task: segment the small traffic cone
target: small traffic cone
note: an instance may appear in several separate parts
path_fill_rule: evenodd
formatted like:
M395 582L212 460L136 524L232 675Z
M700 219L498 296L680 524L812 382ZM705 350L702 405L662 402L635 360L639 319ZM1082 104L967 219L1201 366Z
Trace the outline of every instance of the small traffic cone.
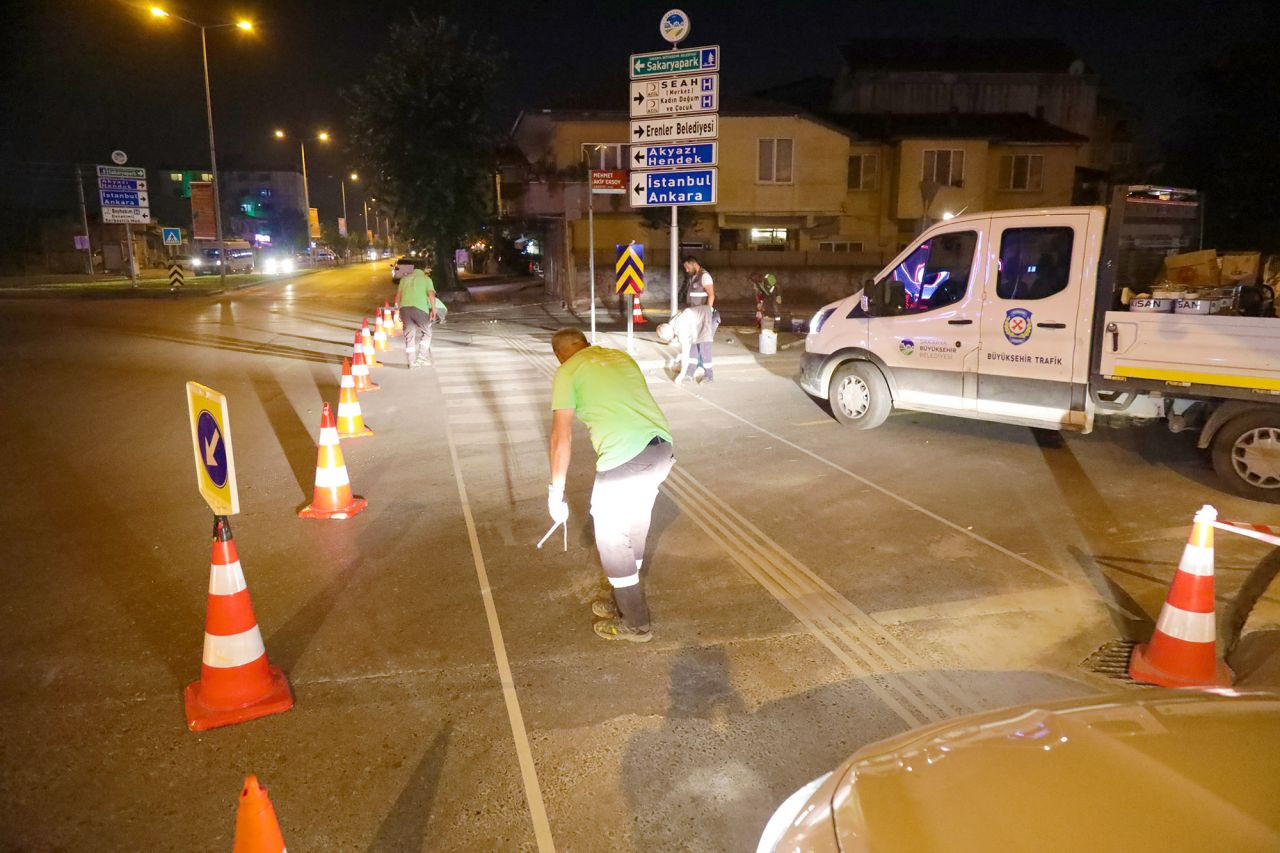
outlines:
M233 853L285 853L286 848L276 815L266 789L259 782L255 775L249 774L239 795Z
M201 677L184 690L184 703L189 729L197 731L243 722L290 709L294 703L285 673L269 664L227 518L217 517L214 522L210 580Z
M361 337L361 343L365 358L366 365L371 369L380 365L376 358L374 339L370 331L368 320L366 317L362 322Z
M648 322L643 313L638 295L633 295L633 326L647 325Z
M394 330L397 332L402 332L404 328L399 306L393 308L393 320Z
M364 358L364 352L361 337L358 332L354 340L351 372L354 380L356 390L361 393L365 393L379 390L380 386L372 382L369 370Z
M318 455L313 502L298 513L299 517L338 520L348 519L362 511L368 504L364 498L353 496L348 474L341 451L340 441L329 404L325 402L322 409L321 427L318 445Z
M337 430L340 438L354 438L374 435L374 431L364 424L350 361L344 358L340 387L340 394L337 412Z
M383 312L377 308L375 316L375 330L373 334L373 341L377 352L385 352L389 351L388 338Z
M392 307L384 305L384 323L389 343L397 333Z
M1129 673L1133 680L1168 687L1227 687L1235 680L1231 670L1217 658L1214 586L1214 539L1213 525L1218 515L1213 507L1206 505L1195 514L1191 533L1150 643L1136 646L1130 660Z

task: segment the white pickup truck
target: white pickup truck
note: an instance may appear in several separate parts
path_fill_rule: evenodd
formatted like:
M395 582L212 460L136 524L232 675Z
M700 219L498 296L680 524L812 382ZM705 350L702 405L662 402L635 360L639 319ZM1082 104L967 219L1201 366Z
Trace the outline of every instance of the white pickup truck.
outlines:
M1254 499L1280 501L1280 320L1273 316L1202 315L1130 312L1120 303L1122 290L1149 291L1165 254L1195 247L1200 206L1195 192L1144 187L1117 188L1109 206L993 211L956 217L930 227L859 292L822 308L811 320L799 382L809 394L828 400L836 419L859 430L879 426L893 407L1050 429L1089 432L1101 416L1127 423L1164 419L1173 431L1199 430L1199 447L1210 448L1214 469L1232 491Z

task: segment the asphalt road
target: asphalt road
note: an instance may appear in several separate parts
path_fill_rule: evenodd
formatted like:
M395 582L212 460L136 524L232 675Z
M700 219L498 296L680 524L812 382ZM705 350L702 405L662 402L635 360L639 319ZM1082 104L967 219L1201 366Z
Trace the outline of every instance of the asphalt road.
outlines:
M583 428L575 437L568 546L533 547L549 525L545 509L551 330L573 320L528 290L519 299L460 305L437 331L434 367L409 373L398 342L361 404L376 436L342 444L354 486L370 508L349 522L300 521L295 513L311 496L321 401L336 402L340 360L362 315L393 294L381 262L250 288L221 298L171 301L0 301L0 447L7 476L0 503L0 617L10 633L0 653L0 848L20 850L229 850L240 781L252 771L267 785L291 850L749 849L777 803L865 743L963 712L1117 688L1081 663L1104 643L1148 637L1196 508L1211 501L1225 518L1268 523L1275 509L1223 495L1190 439L1147 428L1074 437L925 415L895 414L882 429L862 434L843 429L794 385L798 349L760 358L747 335L721 334L715 385L677 388L667 381L649 333L637 351L674 429L679 463L656 505L647 572L656 636L649 645L608 644L593 636L589 603L601 580L586 510L593 457ZM199 674L208 581L210 515L195 491L183 383L193 378L228 395L242 507L233 529L271 662L288 671L297 702L291 712L199 734L186 731L180 691ZM1241 650L1243 684L1273 683L1280 594L1274 588L1255 613ZM1219 537L1218 590L1224 600L1266 550L1256 543Z

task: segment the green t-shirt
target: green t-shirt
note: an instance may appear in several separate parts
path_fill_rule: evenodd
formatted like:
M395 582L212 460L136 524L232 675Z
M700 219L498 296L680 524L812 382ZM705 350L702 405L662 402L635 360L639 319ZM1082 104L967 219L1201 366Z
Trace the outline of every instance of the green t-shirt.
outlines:
M650 392L643 374L634 360L623 351L599 346L590 346L576 353L559 367L553 379L551 406L553 410L573 409L588 428L593 446L597 454L597 471L609 470L628 461L640 453L655 436L672 442L669 424Z
M399 302L402 307L412 307L417 308L425 312L429 312L431 307L427 294L434 292L435 288L432 280L423 270L415 269L412 274L401 279L398 286ZM436 301L437 314L444 314L447 310L443 303L437 296Z

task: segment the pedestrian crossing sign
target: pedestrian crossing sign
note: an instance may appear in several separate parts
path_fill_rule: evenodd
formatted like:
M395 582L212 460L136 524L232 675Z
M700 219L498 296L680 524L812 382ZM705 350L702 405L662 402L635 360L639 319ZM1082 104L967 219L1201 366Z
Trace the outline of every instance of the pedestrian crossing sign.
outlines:
M638 295L644 293L644 245L633 242L629 244L616 244L617 258L615 266L616 280L616 293L621 294Z

